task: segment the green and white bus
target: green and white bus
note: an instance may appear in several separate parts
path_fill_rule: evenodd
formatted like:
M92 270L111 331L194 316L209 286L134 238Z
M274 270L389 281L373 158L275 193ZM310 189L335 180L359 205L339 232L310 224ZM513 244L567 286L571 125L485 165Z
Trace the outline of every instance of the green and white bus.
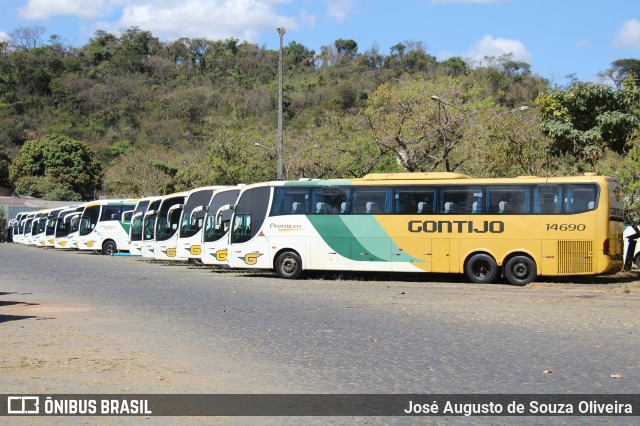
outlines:
M159 196L153 197L146 197L139 200L133 212L131 219L131 225L129 235L129 254L138 256L142 254L143 227L145 214L149 209L151 204L155 201L163 198Z
M607 274L621 270L623 262L623 224L621 186L614 179L590 174L584 176L551 178L533 177L494 179L474 179L464 175L448 173L398 173L394 174L373 174L353 180L295 181L255 184L243 188L234 210L229 251L230 267L273 269L283 278L295 278L307 270L464 273L471 282L490 283L502 274L513 285L524 285L536 279L538 275L554 276Z
M214 191L224 187L222 186L210 186L206 187L200 187L189 191L186 197L181 218L177 241L177 257L188 259L193 262L198 263L201 257L202 231L205 216Z
M90 202L85 205L80 222L80 227L78 239L78 249L98 251L105 255L110 255L119 251L128 251L129 247L129 231L131 216L138 201L137 199L118 199L114 200L102 200Z
M228 244L229 242L228 236L233 211L232 207L237 201L242 186L226 187L214 192L207 208L202 236L200 260L204 265L227 265Z

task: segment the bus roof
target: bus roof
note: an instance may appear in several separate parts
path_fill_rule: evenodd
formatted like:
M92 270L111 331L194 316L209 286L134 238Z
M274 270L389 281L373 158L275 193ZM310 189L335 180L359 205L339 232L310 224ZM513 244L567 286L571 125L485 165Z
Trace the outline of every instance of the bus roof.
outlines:
M99 200L88 202L83 205L84 208L89 207L105 205L114 204L135 204L140 200L136 199L106 199L104 200Z

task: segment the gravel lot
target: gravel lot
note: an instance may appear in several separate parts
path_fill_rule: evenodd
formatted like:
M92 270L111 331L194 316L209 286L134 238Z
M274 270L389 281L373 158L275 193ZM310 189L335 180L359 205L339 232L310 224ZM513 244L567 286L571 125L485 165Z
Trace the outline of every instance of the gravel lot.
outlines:
M462 276L387 276L316 274L299 281L282 280L271 274L222 271L185 265L145 261L131 257L105 257L87 253L65 252L0 243L0 325L3 334L0 349L0 382L6 393L490 393L640 393L640 277L634 272L595 278L534 283L522 288L499 284L482 286L464 283ZM197 423L245 423L236 418L190 419ZM151 418L153 422L173 424L179 420ZM52 419L36 419L31 423L50 424Z

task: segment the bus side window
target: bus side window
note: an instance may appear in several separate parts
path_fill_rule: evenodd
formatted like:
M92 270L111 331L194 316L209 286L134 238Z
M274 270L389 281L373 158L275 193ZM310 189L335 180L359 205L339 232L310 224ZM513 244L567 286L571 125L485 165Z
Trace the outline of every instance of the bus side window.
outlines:
M562 185L540 185L535 188L534 195L534 213L543 214L556 214L561 212L562 202Z
M431 214L435 213L434 208L435 192L435 188L429 187L411 186L413 187L396 187L394 195L394 212L398 214Z

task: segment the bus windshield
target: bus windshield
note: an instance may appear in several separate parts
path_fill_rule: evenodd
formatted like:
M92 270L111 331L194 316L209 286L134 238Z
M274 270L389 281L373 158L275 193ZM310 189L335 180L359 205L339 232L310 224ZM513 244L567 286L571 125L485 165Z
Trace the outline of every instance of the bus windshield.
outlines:
M92 232L96 225L100 216L101 206L97 205L98 206L92 206L85 208L84 212L82 216L80 227L79 234L83 236L90 234Z

